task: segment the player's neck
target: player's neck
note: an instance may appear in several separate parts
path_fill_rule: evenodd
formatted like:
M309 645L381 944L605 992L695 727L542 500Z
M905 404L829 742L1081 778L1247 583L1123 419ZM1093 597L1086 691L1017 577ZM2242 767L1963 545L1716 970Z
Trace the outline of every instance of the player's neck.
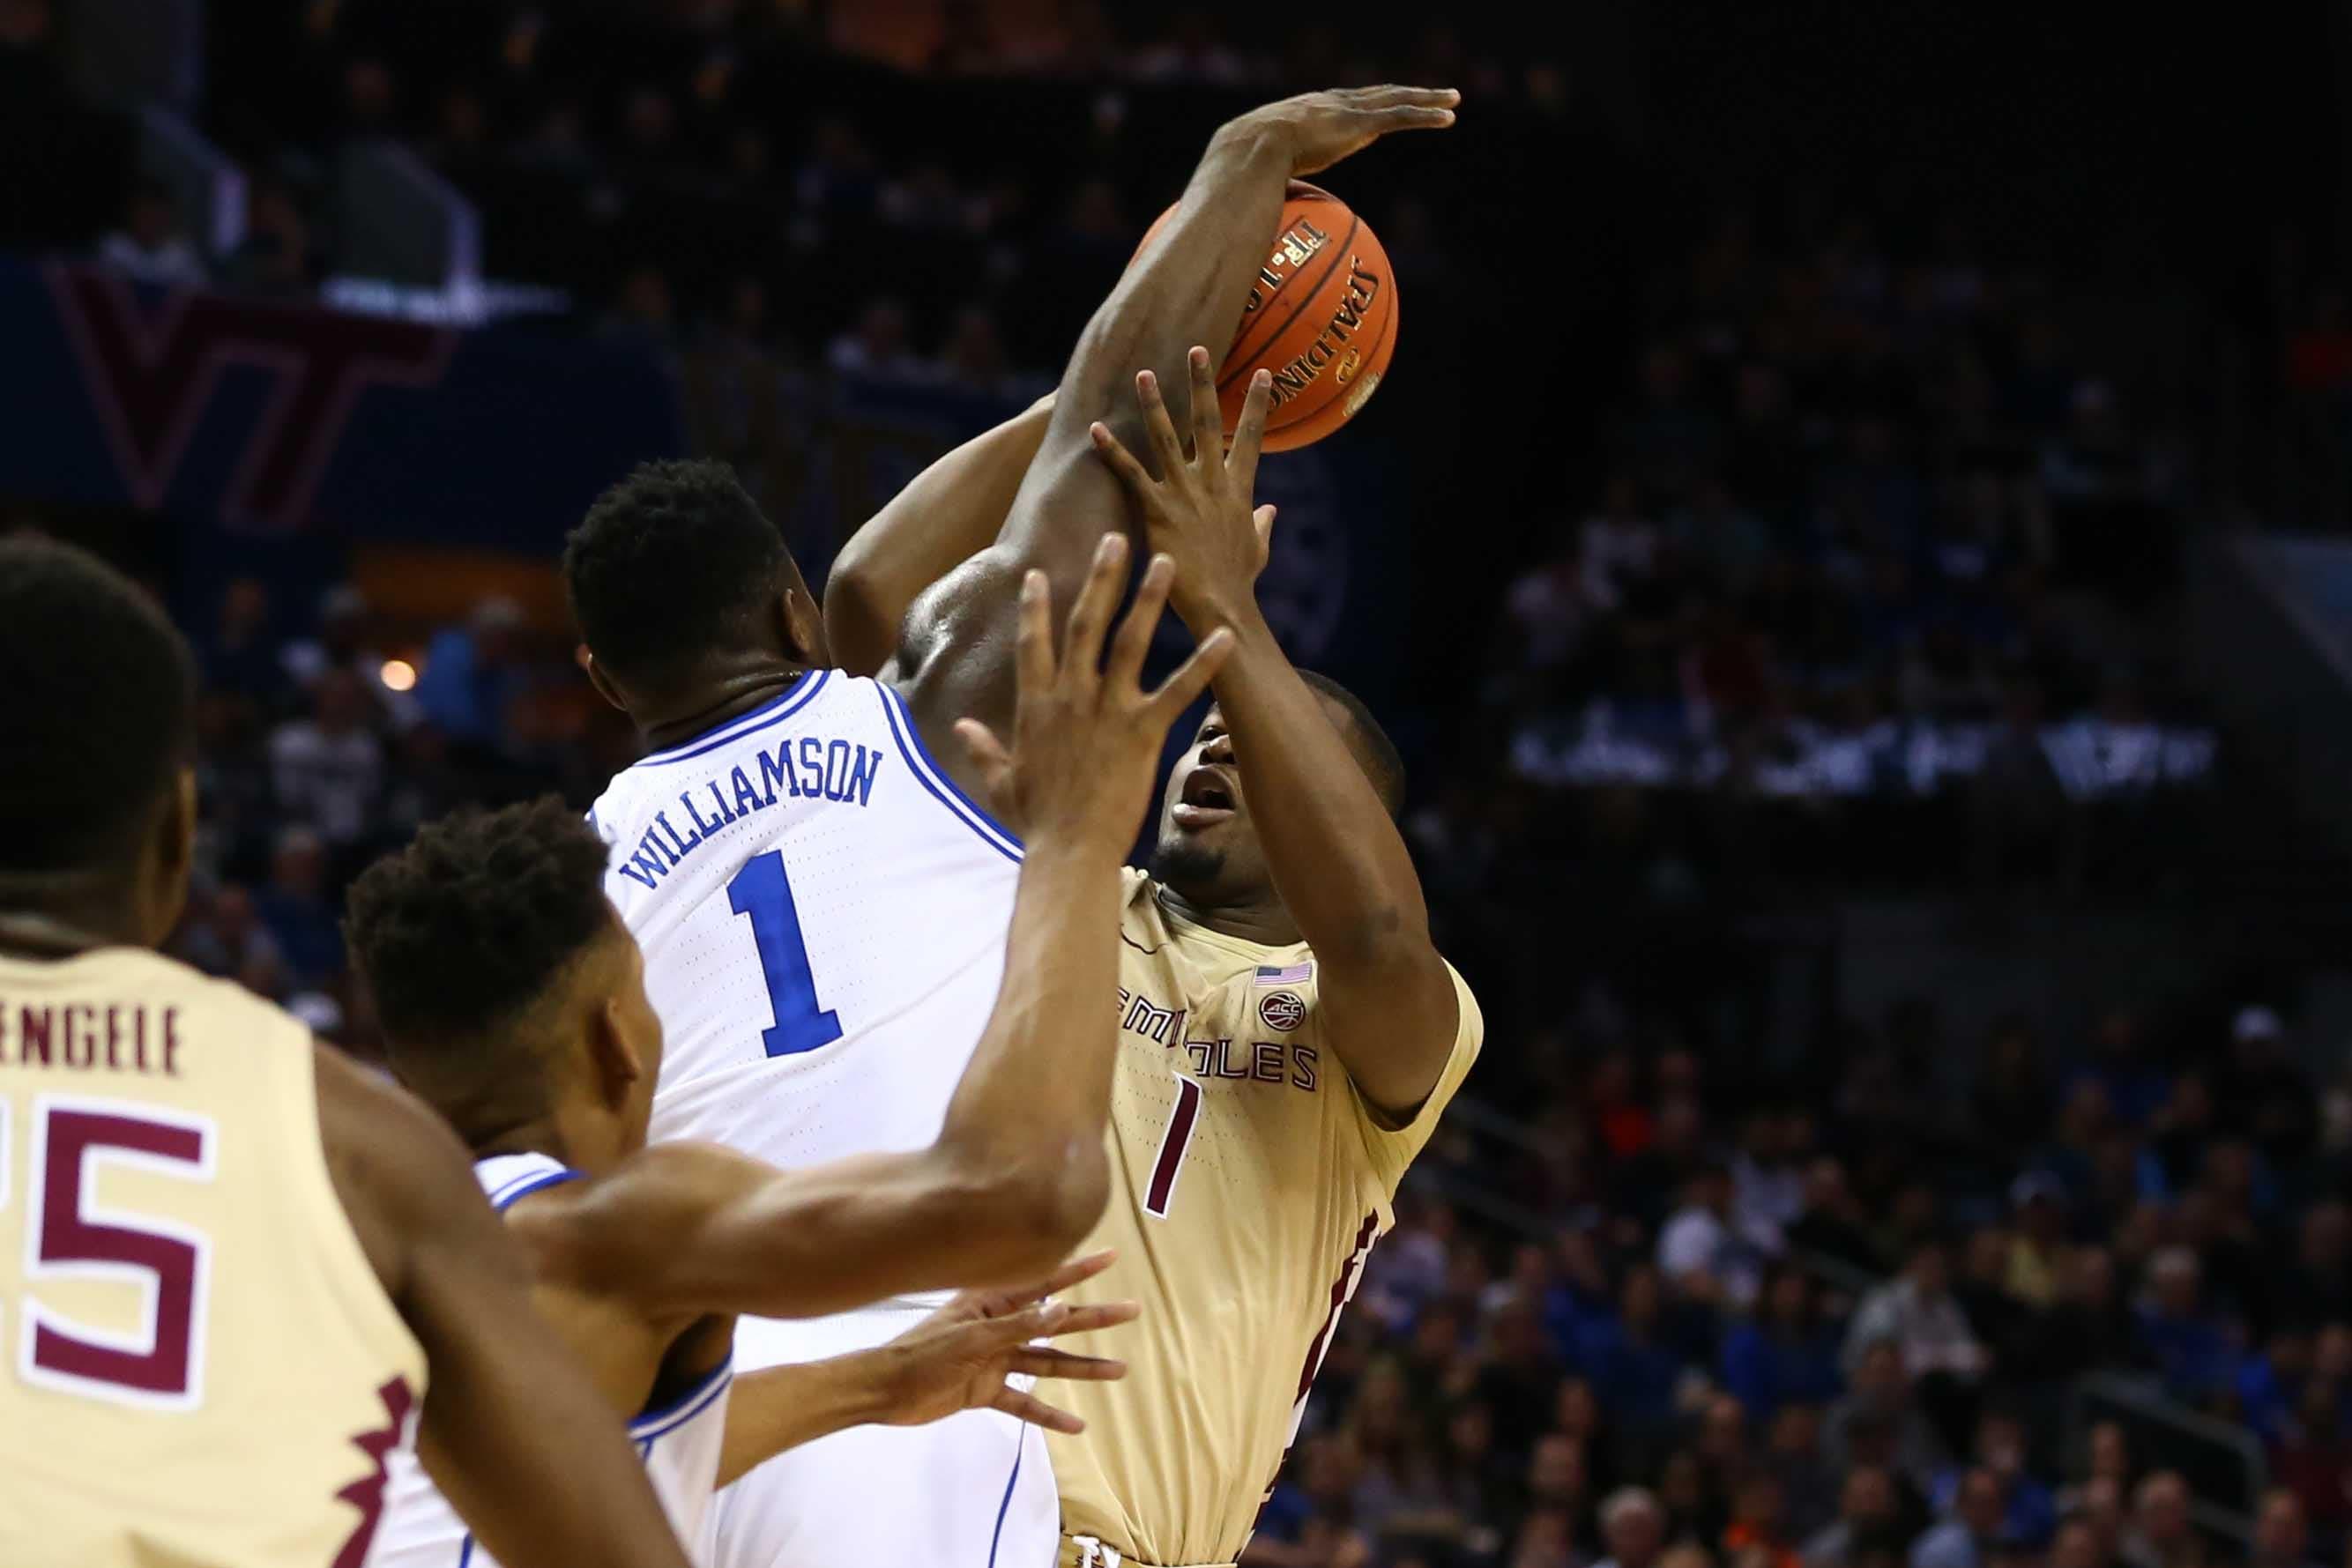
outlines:
M1289 946L1304 939L1294 919L1271 887L1259 896L1213 904L1196 903L1165 883L1159 884L1158 896L1167 914L1223 935L1268 946Z
M649 748L659 751L681 745L781 695L809 673L806 668L771 655L762 655L738 667L727 669L696 685L694 690L676 705L677 711L659 712L640 716L640 728Z
M0 953L29 957L63 957L99 947L147 945L132 900L115 896L57 896L54 888L47 896L37 892L21 896L17 878L0 878Z
M598 1176L616 1163L625 1155L624 1135L611 1120L575 1102L519 1122L499 1132L469 1140L472 1155L477 1161L499 1155L534 1154L551 1158L584 1176Z
M471 1141L470 1151L477 1161L504 1155L536 1154L555 1159L568 1166L572 1164L566 1145L552 1115L533 1118L500 1132Z

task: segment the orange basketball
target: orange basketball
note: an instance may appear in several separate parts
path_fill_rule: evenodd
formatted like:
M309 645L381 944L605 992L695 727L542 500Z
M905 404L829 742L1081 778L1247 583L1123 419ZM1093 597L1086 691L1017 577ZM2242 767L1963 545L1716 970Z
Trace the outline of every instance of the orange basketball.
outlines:
M1273 374L1273 392L1264 450L1276 452L1300 448L1338 430L1369 401L1386 372L1395 345L1398 303L1389 258L1372 231L1341 201L1312 184L1292 181L1269 257L1252 287L1237 333L1217 373L1221 405L1227 434L1234 430L1254 371L1263 366ZM1154 224L1143 241L1147 247L1173 212L1172 207Z

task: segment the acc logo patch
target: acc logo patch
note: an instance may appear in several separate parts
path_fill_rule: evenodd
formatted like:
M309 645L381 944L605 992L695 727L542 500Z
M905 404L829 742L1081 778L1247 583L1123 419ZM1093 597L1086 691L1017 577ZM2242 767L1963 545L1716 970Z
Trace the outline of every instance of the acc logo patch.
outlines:
M1272 1030L1286 1032L1296 1030L1306 1019L1306 1005L1296 994L1286 991L1277 991L1267 994L1260 999L1258 1009L1262 1020Z

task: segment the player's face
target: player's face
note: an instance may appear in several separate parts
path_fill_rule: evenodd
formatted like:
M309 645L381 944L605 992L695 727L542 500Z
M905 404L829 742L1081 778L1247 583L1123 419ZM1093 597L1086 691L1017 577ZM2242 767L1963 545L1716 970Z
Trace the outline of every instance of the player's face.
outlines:
M1258 894L1271 881L1248 808L1233 747L1219 707L1211 706L1189 747L1178 759L1166 787L1155 848L1154 869L1160 879L1194 904L1207 907Z

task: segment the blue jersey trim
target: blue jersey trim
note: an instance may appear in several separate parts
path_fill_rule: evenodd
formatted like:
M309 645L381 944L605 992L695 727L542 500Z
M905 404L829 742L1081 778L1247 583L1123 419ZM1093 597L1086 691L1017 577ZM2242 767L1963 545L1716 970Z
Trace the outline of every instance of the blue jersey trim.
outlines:
M645 1443L648 1454L653 1441L693 1419L727 1390L733 1375L731 1355L704 1378L662 1406L647 1408L630 1423L630 1436Z
M925 789L992 848L1017 863L1022 859L1024 847L1017 836L998 823L987 810L971 800L930 757L903 698L892 688L878 684L886 720L902 756Z
M486 1197L495 1208L508 1193L538 1179L548 1173L546 1169L531 1168L509 1177L495 1187L487 1189ZM477 1166L488 1163L487 1158L477 1162ZM555 1169L569 1169L559 1165L553 1166Z
M1003 1528L1016 1485L1026 1444L1029 1427L1023 1425L1016 1427L1018 1435L1013 1466L1001 1500L992 1538L987 1568L995 1568Z
M468 1568L474 1555L475 1539L469 1531L463 1539L460 1554L456 1568Z
M582 1173L564 1168L553 1171L534 1173L532 1176L509 1184L490 1198L492 1208L502 1214L521 1198L544 1188L581 1179Z
M824 685L832 671L822 668L805 673L788 690L765 705L670 749L647 755L633 766L662 766L696 758L787 719L812 700Z

